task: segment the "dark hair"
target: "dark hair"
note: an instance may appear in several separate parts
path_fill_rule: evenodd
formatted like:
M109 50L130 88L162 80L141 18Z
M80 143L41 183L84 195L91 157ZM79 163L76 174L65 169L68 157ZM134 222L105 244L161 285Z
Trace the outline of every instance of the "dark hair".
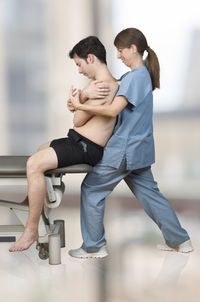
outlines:
M96 36L90 36L86 38L77 43L69 53L69 57L72 58L76 55L81 58L83 59L87 59L88 55L88 54L92 54L96 56L102 63L107 64L106 59L106 51L104 46Z
M135 28L128 28L126 29L121 31L116 37L114 41L114 45L118 48L130 48L133 43L137 48L137 51L143 56L145 49L148 53L148 55L144 62L150 74L152 83L152 87L153 91L156 88L160 88L160 68L158 59L156 53L149 47L146 39L143 33L139 30Z

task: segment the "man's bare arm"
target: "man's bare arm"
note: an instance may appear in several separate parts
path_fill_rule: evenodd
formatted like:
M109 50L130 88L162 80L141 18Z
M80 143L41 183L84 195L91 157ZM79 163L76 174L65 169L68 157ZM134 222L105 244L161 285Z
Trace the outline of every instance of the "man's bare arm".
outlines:
M108 84L102 81L96 80L95 81L91 81L84 89L80 90L80 96L79 98L81 103L85 103L88 99L103 99L109 96L110 92L110 88ZM70 98L69 98L67 102L67 106L69 111L74 112L75 110ZM74 95L75 95L78 90L78 89L70 87L73 89Z
M91 99L87 100L84 104L86 105L93 106L97 106L102 105L106 103L111 103L115 95L118 88L118 85L116 84L114 85L112 84L109 89L110 89L110 95L106 97L103 99ZM79 127L84 125L89 119L95 115L86 111L78 110L76 110L74 114L74 121L73 119L74 125L75 127ZM73 98L76 98L72 92L70 95L71 102ZM77 94L78 95L77 97L80 101L80 96L81 92L79 90Z
M115 117L126 107L128 103L127 99L123 96L119 96L115 97L114 98L112 102L107 102L103 104L94 106L92 106L88 104L81 104L79 100L79 96L77 94L72 100L72 102L76 110L80 110L85 111L93 115L98 115L102 116Z
M79 110L75 110L74 114L73 123L75 127L80 127L82 126L90 120L94 115L85 111ZM97 100L87 100L84 104L92 106L95 106L104 104L107 101L103 99L99 99Z

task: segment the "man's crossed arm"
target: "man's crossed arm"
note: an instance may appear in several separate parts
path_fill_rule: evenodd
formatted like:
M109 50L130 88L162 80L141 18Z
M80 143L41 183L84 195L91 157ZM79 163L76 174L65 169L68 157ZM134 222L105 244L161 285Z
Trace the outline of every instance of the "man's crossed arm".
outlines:
M85 88L81 90L80 97L80 101L81 103L85 103L88 99L102 99L108 96L110 92L110 90L109 86L102 81L96 80L95 81L91 81ZM69 97L67 104L68 109L72 112L74 112L74 108L70 99ZM70 94L72 93L73 97L76 94L77 90L78 89L72 89L72 92L70 89Z
M77 95L71 97L71 101L73 106L76 111L79 111L84 112L91 115L91 116L96 115L111 117L115 117L127 106L128 102L128 100L123 96L117 96L112 98L112 101L106 102L105 101L100 104L93 105L85 102L86 103L81 103L80 100L80 93L75 94Z
M79 90L73 88L73 86L70 90L70 97L67 104L69 110L73 112L74 112L74 117L73 122L75 127L79 127L84 125L89 119L95 115L95 114L80 110L74 108L74 105L72 103L72 99L77 95L78 98L80 102L86 105L92 106L96 106L105 104L106 103L110 103L113 99L115 95L117 89L110 89L109 85L101 81L93 81L84 89L86 90ZM83 93L84 95L84 103L83 100ZM87 100L86 98L87 95Z

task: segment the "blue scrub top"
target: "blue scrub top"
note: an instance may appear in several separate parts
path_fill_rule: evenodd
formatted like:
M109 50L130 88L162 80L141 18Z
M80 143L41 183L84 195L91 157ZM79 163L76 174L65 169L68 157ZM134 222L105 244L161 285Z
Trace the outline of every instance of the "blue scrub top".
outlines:
M127 170L133 170L143 168L149 166L155 162L155 155L153 133L153 125L152 121L153 109L153 104L152 85L150 75L146 67L144 66L140 66L121 76L121 83L116 96L124 96L128 101L127 105L118 116L118 119L112 136L109 140L104 150L104 154L101 163L114 168L119 168L120 164L125 156L126 162Z

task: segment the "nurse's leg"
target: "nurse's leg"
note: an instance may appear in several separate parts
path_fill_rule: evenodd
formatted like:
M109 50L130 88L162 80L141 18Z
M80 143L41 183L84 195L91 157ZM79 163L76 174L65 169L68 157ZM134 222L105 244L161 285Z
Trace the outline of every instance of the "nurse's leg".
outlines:
M28 159L27 166L28 191L29 209L29 214L27 223L24 232L17 242L8 250L12 252L18 251L22 251L27 249L31 246L33 242L37 240L38 236L38 226L43 204L44 199L46 194L46 182L44 172L50 169L57 168L58 163L56 154L53 148L49 147L36 153Z
M169 202L159 191L157 184L154 180L150 167L146 169L142 169L132 172L124 179L129 187L132 191L136 197L141 203L144 209L147 213L155 222L161 230L167 244L168 245L173 247L182 243L190 239L186 231L182 228L176 215L174 210Z
M127 175L125 169L124 165L117 169L103 165L101 162L94 167L92 172L87 175L82 184L81 193L81 226L83 241L82 247L85 251L90 252L97 252L100 248L106 244L104 227L103 222L104 215L105 199L112 191L119 182Z

